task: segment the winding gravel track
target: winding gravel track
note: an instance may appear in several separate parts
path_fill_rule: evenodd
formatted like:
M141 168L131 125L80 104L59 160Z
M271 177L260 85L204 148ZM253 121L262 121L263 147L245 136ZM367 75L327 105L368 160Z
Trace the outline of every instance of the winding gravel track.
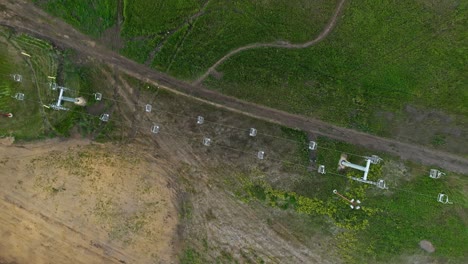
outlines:
M468 174L468 160L456 155L390 139L378 137L353 130L340 127L318 120L288 113L236 99L205 88L192 85L156 71L113 52L97 44L89 37L79 32L66 23L47 14L28 1L20 0L5 0L0 3L0 24L49 40L58 46L77 50L82 55L92 57L110 66L118 68L129 75L173 92L229 110L283 125L304 130L308 132L347 142L371 149L388 153L404 159L428 165L436 166L459 173Z

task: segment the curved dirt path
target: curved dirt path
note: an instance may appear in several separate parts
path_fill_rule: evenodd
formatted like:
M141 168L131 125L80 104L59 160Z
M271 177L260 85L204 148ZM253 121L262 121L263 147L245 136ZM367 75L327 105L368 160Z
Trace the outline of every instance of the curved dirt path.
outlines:
M333 15L330 20L320 34L314 39L310 41L300 44L292 44L288 42L283 41L279 41L271 43L255 43L244 46L236 49L230 52L224 56L209 68L203 75L193 82L194 85L198 85L204 81L218 66L231 57L236 54L247 50L259 48L270 47L276 48L295 49L300 49L309 47L317 43L325 38L331 31L335 25L338 17L341 12L343 7L346 0L341 0L336 7Z
M468 159L449 153L391 139L379 137L361 132L329 124L320 120L292 114L263 106L247 102L207 89L181 81L143 65L137 63L97 44L89 37L79 32L69 25L58 19L53 17L36 7L28 1L22 0L4 0L0 5L0 25L4 25L48 40L60 47L75 49L83 56L88 56L96 59L110 66L117 67L128 75L178 94L190 97L215 106L293 128L297 128L316 135L321 135L367 148L397 156L404 160L410 160L415 162L438 167L458 173L468 174Z

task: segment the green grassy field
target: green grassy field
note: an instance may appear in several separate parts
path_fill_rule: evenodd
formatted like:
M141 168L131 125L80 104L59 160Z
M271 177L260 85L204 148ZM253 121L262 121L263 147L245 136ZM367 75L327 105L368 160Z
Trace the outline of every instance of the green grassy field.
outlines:
M172 35L156 55L152 64L156 69L167 72L182 79L192 80L203 73L209 67L228 52L240 46L258 42L270 42L280 40L289 41L293 43L300 43L313 39L324 26L329 19L335 6L335 1L306 1L302 0L286 1L245 1L227 2L217 1L209 2L204 13L178 32Z
M468 98L466 67L464 62L468 59L466 51L466 22L464 18L467 8L466 2L457 4L455 0L431 4L427 1L401 2L382 0L380 1L350 1L334 32L318 45L306 49L296 50L275 49L271 48L246 51L236 55L217 68L223 78L210 77L204 84L209 87L239 98L295 113L316 117L344 126L385 136L395 136L398 132L398 124L409 118L404 107L411 105L421 109L425 112L440 110L446 113L446 119L455 119L466 123L468 112L466 105Z
M447 177L436 180L428 177L429 167L406 163L402 166L395 166L396 159L381 153L377 153L385 160L381 165L376 165L369 175L370 180L384 179L389 186L389 190L384 191L368 185L361 193L362 184L332 175L323 180L317 192L324 191L329 193L331 189L336 189L352 198L359 198L369 208L376 209L378 213L367 215L361 212L349 212L346 217L355 217L361 221L368 220L368 225L354 234L356 241L349 248L345 248L343 253L348 255L359 263L363 260L368 263L376 261L383 262L390 260L398 263L398 256L410 255L419 251L418 244L420 240L426 239L434 243L437 248L436 258L440 259L449 258L456 262L462 261L466 254L464 247L468 241L468 236L461 235L457 237L457 233L466 233L466 213L468 209L468 202L463 192L468 183L462 175L451 174ZM347 144L322 138L318 140L322 147L341 150L352 153L366 153L366 151ZM336 171L337 164L332 161L338 161L340 153L318 149L318 163L328 164L329 172ZM454 203L453 205L444 205L435 201L439 193L446 193ZM350 155L349 160L358 164L364 164L363 158ZM314 191L301 189L304 195L317 195ZM347 209L345 202L338 206L343 210ZM347 176L354 172L347 171ZM336 214L337 219L343 216ZM346 243L352 241L337 241ZM334 198L335 202L340 199Z
M143 63L147 61L152 50L171 34L178 29L181 24L200 9L202 5L202 1L198 0L174 1L124 1L124 14L125 20L121 34L126 40L125 46L121 52L127 56L139 62Z
M468 109L465 103L468 99L466 68L464 61L468 60L466 49L466 3L453 0L434 3L423 0L403 3L391 0L367 1L348 2L335 29L320 43L307 49L293 50L267 48L245 51L233 56L217 68L218 73L204 81L204 85L235 97L291 112L314 117L346 127L441 149L463 155L463 136L468 132L463 124L467 122ZM329 19L336 5L336 1L242 1L232 2L187 0L183 1L124 1L124 21L121 32L124 42L123 54L141 63L147 63L156 69L186 80L194 80L228 52L244 45L261 42L284 41L299 43L312 39L321 31ZM45 8L94 36L87 28L97 20L106 22L110 26L115 19L109 14L117 9L105 1L96 5L92 0L81 3L92 7L86 15L79 16L72 2L50 1ZM424 116L424 122L430 124L430 130L422 125L412 130L414 120L419 120ZM94 27L101 32L105 27ZM73 14L82 20L75 19L69 14Z
M162 91L158 96L158 105L171 112L180 114L172 121L166 112L156 118L166 124L165 129L172 131L179 127L185 127L184 113L202 114L208 120L220 123L229 122L244 127L255 126L260 134L253 140L246 136L247 131L222 127L213 123L203 124L201 131L216 142L207 150L202 150L204 166L209 166L216 156L220 160L210 173L210 185L218 186L255 208L260 206L273 212L265 221L285 226L300 241L313 244L315 236L328 237L332 240L329 251L341 256L348 263L405 263L404 256L427 257L431 262L448 260L461 264L466 256L464 246L468 241L466 236L456 234L466 233L465 228L467 219L468 205L464 191L468 183L463 175L450 174L438 180L427 177L430 168L401 161L397 158L319 136L315 167L321 164L325 165L327 174L323 175L307 169L310 165L307 136L304 132L248 119L237 120L235 115L226 120L227 113L204 105L194 106L187 99L178 97ZM374 180L384 179L390 188L383 190L350 180L347 176L363 177L352 170L338 173L337 164L342 153L349 153L348 159L357 164L365 164L362 156L376 154L385 160L379 165L373 165L368 179ZM190 242L181 256L182 263L210 262L212 253L202 245L206 242ZM349 198L361 199L364 210L352 211L348 204L331 192L335 189ZM431 241L436 246L436 253L430 255L423 252L417 244L424 239ZM446 205L437 202L438 193L445 193L454 204ZM184 138L193 138L197 129L189 125L192 129L185 128L180 131ZM188 222L196 213L194 207L189 205L183 214ZM258 161L254 155L260 147L266 152L266 161ZM188 183L187 192L197 194L197 189ZM236 263L227 256L221 263ZM198 151L201 142L191 146ZM218 148L218 143L230 148Z
M87 101L87 107L92 107L96 102L93 95L97 86L102 87L106 86L96 68L75 65L71 60L73 53L69 51L58 51L48 42L23 34L17 34L1 29L0 34L0 44L2 48L0 52L0 59L1 63L0 70L0 112L13 112L14 118L2 118L0 125L0 136L14 136L16 140L32 140L55 136L69 136L72 130L85 136L89 136L102 126L96 116L91 115L87 112L87 108L64 102L64 106L70 109L70 111L55 111L45 106L57 101L58 92L49 88L49 82L55 82L72 90L65 91L65 96L72 97L83 96ZM25 98L22 102L12 98L17 93L23 93ZM14 82L11 74L19 74L23 77L21 82ZM108 131L113 126L109 125L102 132ZM22 55L22 51L30 56ZM95 136L99 137L99 133Z
M113 0L56 0L48 1L34 0L32 1L48 12L54 15L62 18L75 27L88 34L94 37L99 37L102 32L108 28L112 27L116 23L117 5L117 1Z
M279 0L261 1L210 1L194 0L172 1L157 1L139 0L137 1L124 1L123 13L124 19L121 32L125 45L121 52L125 55L141 63L148 62L155 68L185 79L194 79L226 53L240 46L256 42L267 42L279 40L285 40L293 43L304 42L312 39L319 32L329 19L337 2L324 0L314 1L301 0L283 1ZM45 1L34 0L34 2L52 14L60 17L82 31L98 38L104 30L115 24L117 9L116 1L97 1L93 0L81 1ZM160 45L159 51L151 58L150 53L155 50Z
M0 70L0 88L1 86L0 107L3 112L10 112L14 115L13 118L2 118L0 125L0 136L13 136L19 140L28 140L46 137L51 134L47 125L43 121L43 117L42 106L38 103L39 97L38 88L35 77L39 69L46 71L54 67L54 52L47 43L23 35L6 39L10 32L6 31L0 31L0 44L2 48L0 52L0 59L1 63ZM25 97L24 101L19 101L13 98L16 93L23 93ZM20 74L22 78L21 82L14 82L11 76L13 74ZM33 55L31 58L20 54L22 51ZM38 58L44 58L43 60Z
M451 174L447 177L435 180L428 177L429 168L413 164L403 164L391 157L378 153L385 159L382 164L372 165L369 180L384 179L389 186L389 190L383 190L347 179L346 176L363 177L349 169L345 173L337 171L337 163L342 152L364 154L366 150L344 143L324 138L318 138L317 163L326 166L327 174L323 175L313 172L298 172L304 176L295 179L295 185L289 187L280 181L270 182L268 173L260 178L258 171L239 175L229 175L229 184L240 188L235 192L242 200L247 202L258 201L266 206L294 212L298 214L285 221L277 220L288 226L291 221L297 223L290 229L299 232L300 239L307 240L307 235L301 236L301 232L315 233L305 226L299 215L304 214L310 218L309 225L320 225L336 235L333 245L344 260L348 263L366 263L405 262L401 257L421 254L418 244L423 238L431 241L437 249L432 258L440 261L449 259L455 263L461 263L466 256L465 246L468 242L466 227L468 204L463 190L468 183L461 175ZM362 211L349 209L349 204L331 193L335 189L349 198L360 199L363 207ZM436 201L438 193L446 193L454 204L444 205ZM349 155L348 160L358 164L364 164L364 160L359 156ZM296 132L296 139L304 143L298 150L307 143L300 132ZM287 131L283 136L290 137L292 132ZM304 152L301 159L305 160L308 155ZM300 163L307 167L306 161ZM285 182L292 180L284 178Z

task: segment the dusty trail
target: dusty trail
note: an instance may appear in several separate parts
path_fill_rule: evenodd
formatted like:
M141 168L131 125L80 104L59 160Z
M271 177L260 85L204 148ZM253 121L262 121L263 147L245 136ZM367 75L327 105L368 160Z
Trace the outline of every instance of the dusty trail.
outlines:
M300 49L309 47L316 44L325 38L331 31L335 25L338 17L341 12L343 7L346 0L341 0L338 4L336 8L332 17L326 26L318 36L314 39L310 41L300 44L292 44L288 42L280 41L275 42L271 43L255 43L244 46L236 49L230 52L224 56L209 68L203 75L193 82L194 85L197 85L201 83L221 64L228 59L234 55L243 51L259 48L271 47L274 48L296 49Z
M45 38L62 47L75 49L82 54L100 60L108 65L117 67L129 75L171 91L222 108L272 122L295 128L301 129L314 134L326 136L333 139L345 141L371 149L388 153L400 157L405 160L409 160L428 165L436 166L459 173L468 174L468 160L456 155L390 139L378 137L353 130L332 125L322 121L288 113L236 99L205 88L192 85L156 71L146 66L137 63L97 44L89 37L81 33L62 21L47 14L28 1L18 0L7 0L0 3L0 24L14 28L19 31L27 32L38 37Z

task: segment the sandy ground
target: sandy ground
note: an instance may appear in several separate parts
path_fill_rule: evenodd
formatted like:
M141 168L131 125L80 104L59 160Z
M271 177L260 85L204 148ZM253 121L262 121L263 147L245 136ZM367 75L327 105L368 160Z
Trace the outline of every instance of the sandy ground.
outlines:
M176 258L177 244L176 233L178 221L178 216L174 201L175 197L174 190L168 187L166 165L161 161L140 155L134 146L117 146L109 144L102 145L83 140L49 140L43 142L21 145L0 144L0 161L2 169L0 173L0 263L174 263Z

